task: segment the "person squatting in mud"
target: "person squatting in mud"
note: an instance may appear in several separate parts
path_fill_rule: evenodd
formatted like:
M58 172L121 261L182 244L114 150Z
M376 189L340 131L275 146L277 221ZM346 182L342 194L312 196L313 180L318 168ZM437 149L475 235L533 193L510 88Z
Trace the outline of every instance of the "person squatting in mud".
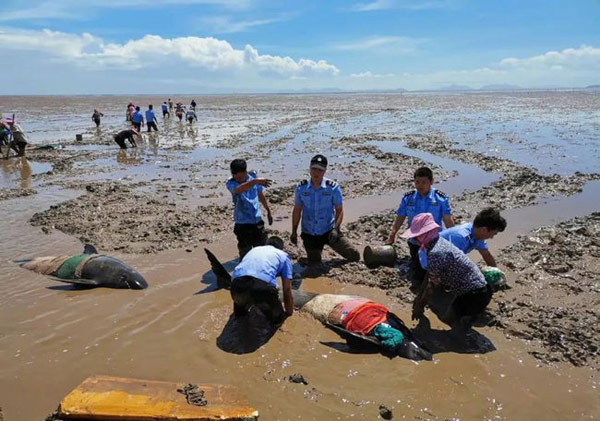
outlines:
M133 127L139 132L141 131L141 128L144 124L144 118L139 106L135 106L135 112L132 114L131 119Z
M95 123L97 128L100 126L101 121L101 117L105 116L104 115L104 114L100 112L96 109L94 109L92 117L91 117L93 122Z
M254 247L261 246L266 243L267 237L264 226L261 209L258 202L262 205L267 213L267 219L270 226L273 222L272 214L267 201L262 190L272 184L272 180L262 178L258 178L255 171L247 172L247 162L243 159L234 159L230 165L232 177L227 180L226 185L232 196L234 207L234 232L238 241L238 250L241 259Z
M297 231L298 225L302 220L302 231L301 235L309 264L320 263L324 244L328 245L341 256L350 261L360 261L360 255L358 251L341 233L340 229L343 219L343 199L341 187L338 183L324 177L327 169L328 162L326 157L320 154L313 157L310 162L310 179L301 181L297 186L295 192L295 203L292 215L292 231L290 239L293 244L297 244Z
M127 139L132 147L137 147L136 140L135 142L134 136L138 135L137 131L133 129L125 129L114 135L115 142L119 145L121 149L127 149L125 142Z
M156 117L155 113L153 109L153 105L149 103L148 108L148 110L146 110L145 114L146 118L147 130L149 132L151 132L153 128L156 131L158 131L157 122L158 121Z
M423 285L414 301L412 319L419 319L423 316L425 307L431 303L434 290L440 294L453 294L453 300L449 306L440 310L436 314L440 320L455 329L465 329L470 327L475 317L485 310L492 297L492 290L478 266L460 250L439 234L440 227L431 213L420 213L413 218L410 226L400 237L407 239L414 239L418 247L417 253L420 264L427 272Z
M277 237L270 237L265 245L252 248L235 268L232 276L231 295L234 302L234 317L242 317L246 315L250 306L255 305L260 309L270 322L276 325L281 323L288 316L292 316L294 309L294 302L292 294L292 280L293 276L291 260L288 254L283 251L283 241ZM281 277L281 281L283 293L283 303L285 311L279 298L277 277Z
M401 201L386 244L393 244L397 233L405 220L407 219L407 225L410 226L415 216L422 213L431 213L435 221L441 230L442 222L447 229L453 227L454 225L450 203L450 199L447 195L433 187L434 178L432 170L426 167L419 167L414 174L414 181L415 189L409 191L405 193ZM408 243L411 259L410 267L408 277L412 282L411 290L417 291L424 280L426 271L419 264L419 260L418 256L419 246L414 239L410 239Z
M491 208L486 208L479 212L476 216L473 222L466 223L449 228L440 232L440 236L444 238L450 242L464 253L468 254L474 249L478 250L487 265L493 267L497 266L494 256L489 252L486 240L491 239L498 233L504 231L507 225L506 220L502 217L497 209Z

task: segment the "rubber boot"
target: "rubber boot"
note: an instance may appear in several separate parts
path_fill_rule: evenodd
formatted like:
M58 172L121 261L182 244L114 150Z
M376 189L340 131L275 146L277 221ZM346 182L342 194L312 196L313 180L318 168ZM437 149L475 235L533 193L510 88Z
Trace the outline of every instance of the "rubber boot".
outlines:
M360 259L360 254L358 250L354 247L346 237L339 237L336 241L329 244L330 247L337 253L346 259L351 262L358 262Z

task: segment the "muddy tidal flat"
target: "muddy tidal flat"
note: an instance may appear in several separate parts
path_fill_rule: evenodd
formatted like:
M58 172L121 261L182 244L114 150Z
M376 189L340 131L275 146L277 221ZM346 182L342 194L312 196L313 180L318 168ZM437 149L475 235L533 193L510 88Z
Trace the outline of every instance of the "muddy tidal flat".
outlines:
M236 385L265 420L385 419L452 420L600 419L600 172L600 94L581 90L455 94L198 96L198 124L159 119L159 133L144 133L137 149L119 150L111 137L123 127L126 102L158 107L167 97L0 97L0 112L15 112L32 143L26 158L0 159L0 416L7 420L43 420L69 391L90 375L99 374L188 383L223 383ZM508 288L495 294L484 318L463 342L449 341L448 328L427 310L430 329L414 331L434 352L433 362L418 362L350 350L338 336L307 314L295 313L263 346L247 354L230 353L221 345L227 337L232 306L228 291L218 289L202 248L209 248L232 269L238 254L233 230L231 198L225 187L231 159L246 158L250 168L275 182L266 192L276 222L268 229L282 236L295 264L295 286L309 292L357 294L386 304L411 327L412 294L405 276L408 247L397 240L398 263L395 268L368 269L362 262L348 264L326 248L322 266L306 269L304 249L288 244L295 185L306 176L310 158L318 152L329 157L327 176L341 183L345 200L344 234L360 248L384 243L402 195L412 187L412 172L423 164L434 170L436 186L450 196L456 222L468 222L484 207L497 206L508 221L508 228L488 243L508 279ZM39 256L81 253L85 242L128 263L144 275L150 286L147 290L75 289L19 267L14 260ZM98 130L90 119L94 107L106 115ZM193 97L172 98L187 105Z

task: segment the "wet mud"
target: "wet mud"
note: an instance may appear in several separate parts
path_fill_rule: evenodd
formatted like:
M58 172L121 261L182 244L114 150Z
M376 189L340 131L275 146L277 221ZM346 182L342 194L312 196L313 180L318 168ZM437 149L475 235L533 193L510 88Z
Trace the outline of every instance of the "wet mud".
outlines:
M53 410L61 398L88 374L108 374L175 381L229 383L237 385L266 419L399 419L502 419L535 418L594 419L600 415L598 396L598 307L599 217L598 213L542 227L532 217L495 256L508 275L510 289L495 294L486 319L463 344L449 341L448 330L430 311L425 328L409 321L413 296L406 278L408 247L397 240L397 267L369 269L361 262L347 263L326 246L321 265L307 267L301 240L296 247L289 243L290 216L296 182L307 177L307 163L313 153L326 153L331 163L328 175L342 185L349 215L341 230L360 249L386 240L402 193L412 188L412 175L417 166L430 165L438 183L464 180L464 174L434 157L447 157L493 176L489 180L450 192L457 222L469 221L484 205L516 210L544 202L550 197L575 197L587 181L599 178L594 172L554 174L480 150L482 145L500 143L497 131L489 138L456 140L427 125L415 125L424 115L464 113L467 122L475 112L516 102L544 116L549 106L556 113L555 104L567 104L578 112L597 109L600 99L536 93L519 95L420 96L289 96L208 98L201 108L197 125L161 120L158 134L144 134L138 148L118 152L111 135L126 126L113 98L94 99L106 116L100 131L76 123L66 132L36 128L31 136L57 147L27 151L33 170L19 179L20 169L10 169L1 193L0 225L8 234L0 246L0 303L0 403L9 419L41 419ZM277 330L262 332L261 314L252 314L244 324L232 318L229 291L217 290L201 247L207 244L233 268L237 259L230 196L224 187L232 157L245 157L260 176L275 179L275 185L266 191L276 222L268 231L282 236L295 263L294 286L307 291L365 296L389 306L435 351L434 362L415 363L352 349L308 314L296 313ZM151 287L143 291L72 290L57 287L53 281L17 267L12 260L36 255L67 254L80 250L84 241L127 261L144 275ZM37 100L44 110L63 107L43 97ZM78 107L86 107L91 99L75 98ZM478 132L476 124L468 123L463 130ZM74 133L83 133L83 142L73 141ZM28 398L35 391L39 399L31 405ZM515 147L528 144L520 138Z

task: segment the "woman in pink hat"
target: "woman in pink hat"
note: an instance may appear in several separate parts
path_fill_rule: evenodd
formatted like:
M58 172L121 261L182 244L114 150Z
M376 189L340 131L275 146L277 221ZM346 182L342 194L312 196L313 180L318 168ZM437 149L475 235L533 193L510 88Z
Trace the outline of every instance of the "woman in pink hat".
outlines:
M492 291L478 267L460 250L448 241L439 236L439 226L430 213L423 213L414 217L409 229L404 232L400 237L415 239L419 245L419 260L422 267L428 271L428 276L413 304L413 319L420 319L423 315L425 305L429 304L432 292L436 285L453 294L454 298L450 306L439 314L436 313L442 321L453 327L470 327L472 320L486 308L491 299Z

